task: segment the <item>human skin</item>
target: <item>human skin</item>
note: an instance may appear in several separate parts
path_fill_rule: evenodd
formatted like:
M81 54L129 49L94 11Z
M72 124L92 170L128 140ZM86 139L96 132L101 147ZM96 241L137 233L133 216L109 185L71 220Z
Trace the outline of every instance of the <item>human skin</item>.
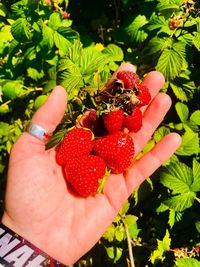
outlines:
M172 133L163 138L151 151L147 153L138 160L134 162L133 166L125 173L116 175L112 174L107 178L103 192L94 196L83 198L73 193L64 178L61 167L55 162L55 148L46 151L44 141L38 139L25 132L24 132L12 148L9 163L6 192L5 207L5 211L2 218L2 222L7 226L45 252L52 257L67 265L72 265L82 256L91 249L100 238L116 216L120 208L134 190L172 155L180 145L181 139L179 135ZM139 132L131 134L135 144L135 156L141 151L165 116L171 105L171 100L169 96L159 92L164 83L164 79L161 73L153 71L148 74L143 81L149 88L152 98L152 100L148 107L143 108L144 115L142 128ZM52 133L63 117L67 104L67 97L65 89L60 86L57 86L44 104L35 114L31 121L38 124ZM133 66L129 64L122 64L119 69L122 70L134 70Z

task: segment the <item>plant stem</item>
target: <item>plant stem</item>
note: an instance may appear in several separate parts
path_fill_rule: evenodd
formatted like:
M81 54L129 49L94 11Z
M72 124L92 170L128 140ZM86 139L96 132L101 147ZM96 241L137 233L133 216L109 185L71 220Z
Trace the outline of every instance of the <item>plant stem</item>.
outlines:
M130 261L130 265L131 267L135 267L134 259L132 249L131 240L127 224L125 223L124 223L126 235L127 237L128 248Z

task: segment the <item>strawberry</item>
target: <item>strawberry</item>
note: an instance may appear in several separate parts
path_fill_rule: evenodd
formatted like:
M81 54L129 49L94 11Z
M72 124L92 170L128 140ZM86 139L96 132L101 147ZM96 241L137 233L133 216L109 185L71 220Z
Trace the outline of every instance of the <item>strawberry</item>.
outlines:
M103 118L104 126L109 133L113 133L119 131L121 129L124 117L124 113L123 110L119 109L117 110L115 110L108 113L104 113L103 116Z
M145 105L149 104L150 100L151 100L151 96L149 90L147 86L140 84L138 84L137 86L138 94L137 92L137 97L140 102L138 106L140 107Z
M56 160L59 165L65 165L68 160L68 159L81 156L90 153L93 147L93 134L89 129L85 128L73 128L64 138L62 142L59 146L56 155Z
M123 84L124 84L124 88L129 89L133 88L135 85L135 84L139 83L139 78L137 74L131 71L119 71L117 74L117 78L121 80L122 80Z
M90 129L93 130L94 128L95 123L97 119L97 114L95 110L92 110L89 112L90 113L85 116L84 117L82 120L82 126Z
M134 144L132 139L130 135L126 133L118 131L118 132L106 135L106 136L96 139L94 143L94 154L95 154L102 158L105 162L108 168L110 168L113 173L121 173L128 169L130 166L133 160L134 152Z
M66 165L65 168L65 175L66 179L80 195L84 197L88 197L90 195L95 195L97 192L100 180L103 179L106 173L106 165L103 159L97 156L93 155L87 155L76 158L72 158L68 160Z
M141 129L142 125L142 114L141 110L137 107L136 107L131 115L126 116L124 119L123 123L123 127L124 127L131 131L132 132L137 132Z

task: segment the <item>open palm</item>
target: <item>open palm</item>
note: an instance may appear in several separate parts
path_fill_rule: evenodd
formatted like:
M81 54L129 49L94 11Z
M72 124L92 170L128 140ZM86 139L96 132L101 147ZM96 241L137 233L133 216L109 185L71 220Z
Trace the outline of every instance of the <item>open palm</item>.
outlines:
M46 151L43 141L37 139L27 133L23 133L12 149L10 158L7 185L6 200L6 208L2 219L3 223L28 240L52 257L67 265L73 264L95 244L115 218L121 206L131 193L138 186L175 152L180 143L180 137L176 134L170 134L164 138L149 152L143 156L140 160L136 161L131 169L124 174L114 175L110 175L107 179L103 193L98 194L94 197L82 198L74 194L69 186L65 182L61 167L56 164L55 157L55 149ZM136 155L140 152L166 114L171 104L170 98L165 94L158 94L158 93L164 82L163 76L157 72L152 72L148 74L143 82L149 87L152 97L152 102L144 111L143 128L137 133L131 134L135 142ZM49 131L53 131L63 116L66 106L66 92L62 87L57 86L52 93L45 104L37 111L31 122L37 123ZM123 64L119 70L133 70L133 66L129 64Z

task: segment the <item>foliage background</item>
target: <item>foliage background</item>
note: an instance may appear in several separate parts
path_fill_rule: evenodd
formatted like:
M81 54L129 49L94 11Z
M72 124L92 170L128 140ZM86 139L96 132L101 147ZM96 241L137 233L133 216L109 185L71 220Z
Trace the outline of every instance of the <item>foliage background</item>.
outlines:
M182 135L182 144L174 156L135 191L124 206L115 220L95 247L74 266L156 266L200 267L200 161L199 152L200 96L200 2L191 0L89 0L82 1L54 0L27 0L15 1L1 0L0 5L0 151L0 208L3 213L6 175L9 153L12 145L27 126L33 113L40 107L56 84L61 83L69 93L69 103L65 120L65 126L87 107L93 107L92 95L100 89L110 76L123 61L128 61L137 66L137 71L141 79L148 71L156 69L164 74L166 81L163 91L171 96L173 103L172 108L142 153L149 150L165 135L172 130ZM51 145L62 137L59 131Z

